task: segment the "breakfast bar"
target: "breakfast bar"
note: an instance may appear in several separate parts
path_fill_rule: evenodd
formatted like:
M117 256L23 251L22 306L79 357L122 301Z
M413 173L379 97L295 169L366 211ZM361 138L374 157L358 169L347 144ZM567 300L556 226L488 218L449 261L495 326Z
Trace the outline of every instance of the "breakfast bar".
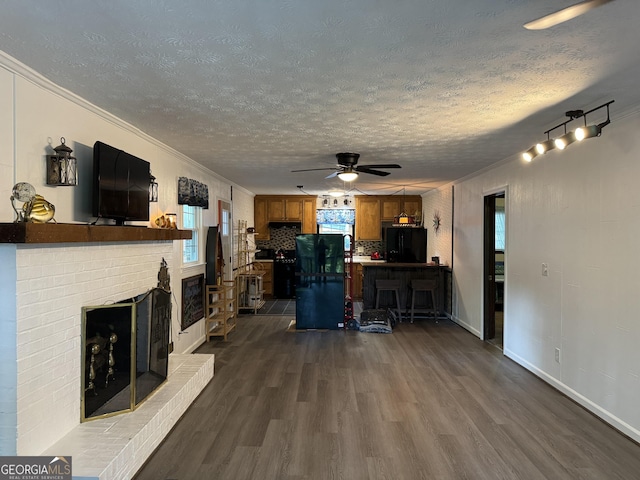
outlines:
M436 294L436 307L440 317L445 317L451 313L451 270L448 266L420 263L362 262L363 274L363 309L370 309L375 308L376 296L376 280L383 279L400 281L400 309L405 313L410 307L411 302L410 293L410 285L412 280L435 280L437 285ZM390 291L381 292L380 305L391 305L395 303Z

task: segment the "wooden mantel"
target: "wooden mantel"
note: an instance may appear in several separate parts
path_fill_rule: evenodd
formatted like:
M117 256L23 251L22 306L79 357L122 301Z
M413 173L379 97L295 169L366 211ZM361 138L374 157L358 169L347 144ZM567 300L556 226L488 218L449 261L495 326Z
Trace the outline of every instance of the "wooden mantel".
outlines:
M109 242L163 241L168 240L178 240L191 239L192 232L188 230L166 229L161 229L133 226L121 226L53 223L0 223L0 243L31 244L74 243Z

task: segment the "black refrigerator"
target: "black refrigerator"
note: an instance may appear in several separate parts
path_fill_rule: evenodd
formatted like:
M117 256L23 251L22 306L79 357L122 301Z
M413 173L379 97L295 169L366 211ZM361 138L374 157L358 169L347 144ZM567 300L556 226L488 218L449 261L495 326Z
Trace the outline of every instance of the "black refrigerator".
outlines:
M397 262L406 263L426 263L427 237L427 230L420 227L390 227L385 229L385 235L386 257L387 261L391 263Z
M296 285L295 289L296 299L296 329L338 329L344 326L344 237L340 234L303 234L296 236Z

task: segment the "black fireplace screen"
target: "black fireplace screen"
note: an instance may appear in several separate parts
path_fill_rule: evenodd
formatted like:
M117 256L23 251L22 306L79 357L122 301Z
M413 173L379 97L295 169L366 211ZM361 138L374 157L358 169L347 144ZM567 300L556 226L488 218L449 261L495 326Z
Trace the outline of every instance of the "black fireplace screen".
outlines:
M171 294L160 288L154 288L148 292L114 304L82 307L83 322L82 363L84 370L82 378L82 421L103 417L132 410L166 380L168 372L168 353L171 316Z

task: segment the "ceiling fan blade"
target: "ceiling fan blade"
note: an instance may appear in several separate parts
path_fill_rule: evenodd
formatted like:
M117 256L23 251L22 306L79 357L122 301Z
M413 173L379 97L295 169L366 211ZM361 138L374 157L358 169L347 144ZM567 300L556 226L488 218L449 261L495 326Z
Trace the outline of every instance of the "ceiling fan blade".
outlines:
M336 171L332 173L325 177L325 179L333 178L338 175L339 171Z
M334 170L334 168L330 167L327 167L323 168L319 168L307 169L295 170L291 170L292 173L300 172L315 171L330 170Z
M585 13L592 9L613 1L614 0L585 0L568 7L525 24L524 28L531 30L537 30L546 29L567 21L572 19Z
M380 176L386 176L390 174L390 172L386 172L378 170L372 169L362 166L358 167L357 166L354 170L357 172L365 173Z
M369 164L367 165L362 165L356 168L401 168L401 166L397 164Z

